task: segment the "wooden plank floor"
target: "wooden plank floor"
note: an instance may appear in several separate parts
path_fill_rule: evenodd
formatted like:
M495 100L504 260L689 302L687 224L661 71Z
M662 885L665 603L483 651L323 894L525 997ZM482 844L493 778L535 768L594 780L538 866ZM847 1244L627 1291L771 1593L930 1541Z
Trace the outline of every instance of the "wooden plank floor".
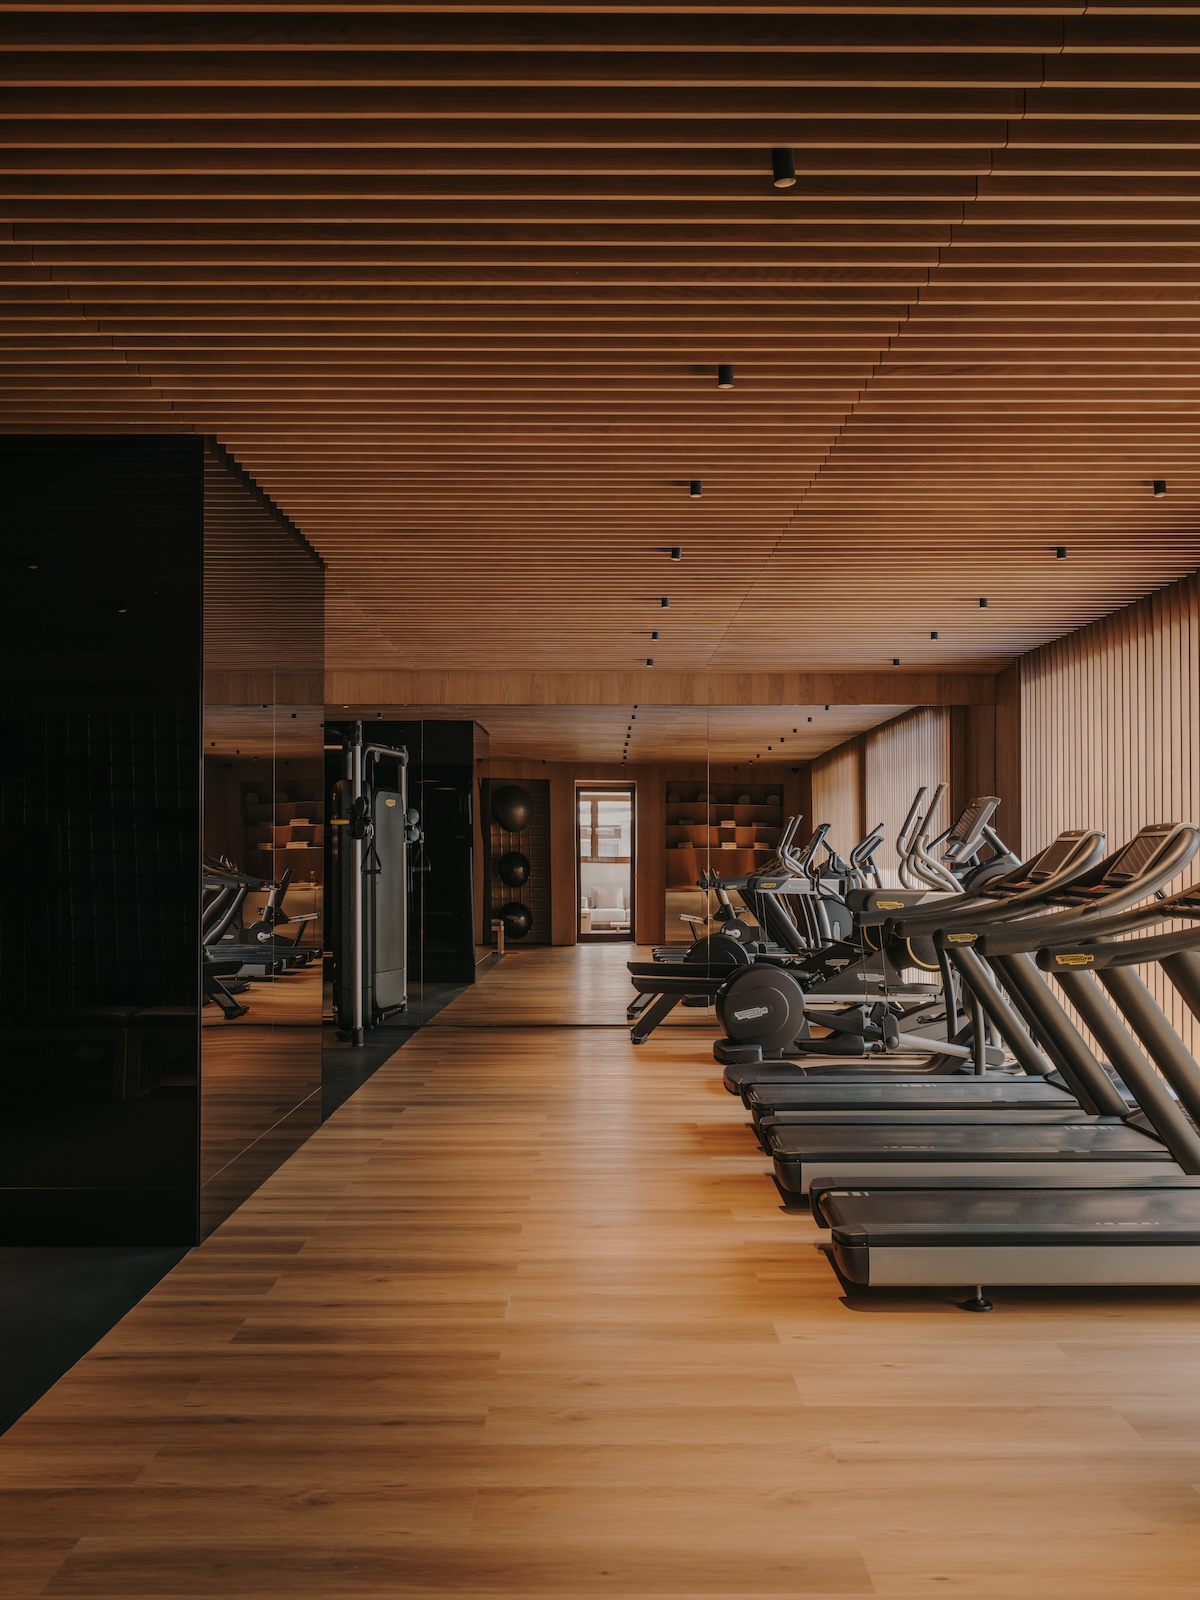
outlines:
M847 1307L806 1218L782 1213L736 1102L720 1090L703 1031L667 1029L636 1053L615 1021L626 999L623 949L515 953L397 1055L209 1241L193 1253L0 1443L0 1597L356 1597L724 1596L1047 1597L1194 1597L1200 1544L1200 1294L1002 1292L992 1317L968 1316L942 1295L898 1295Z

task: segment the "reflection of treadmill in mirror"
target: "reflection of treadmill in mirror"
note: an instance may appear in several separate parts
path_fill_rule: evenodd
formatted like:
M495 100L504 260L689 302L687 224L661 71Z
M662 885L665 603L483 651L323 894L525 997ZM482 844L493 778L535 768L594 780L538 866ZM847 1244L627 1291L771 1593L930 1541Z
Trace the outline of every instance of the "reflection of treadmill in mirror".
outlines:
M292 878L292 868L286 868L276 883L239 872L227 863L204 862L204 888L218 890L218 898L211 903L204 920L204 943L211 956L224 961L239 960L243 968L266 975L305 966L319 953L315 946L300 945L307 923L315 919L316 912L293 917L285 911L285 897ZM260 914L250 925L235 926L250 891L266 890L267 899ZM285 926L295 928L291 938L275 931Z

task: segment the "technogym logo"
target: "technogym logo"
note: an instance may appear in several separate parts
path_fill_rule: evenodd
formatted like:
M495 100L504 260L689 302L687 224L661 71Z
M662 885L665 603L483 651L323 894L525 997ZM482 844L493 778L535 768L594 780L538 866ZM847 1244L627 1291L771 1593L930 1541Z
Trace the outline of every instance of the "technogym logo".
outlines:
M765 1005L733 1012L734 1019L740 1022L757 1019L769 1015L769 1007Z

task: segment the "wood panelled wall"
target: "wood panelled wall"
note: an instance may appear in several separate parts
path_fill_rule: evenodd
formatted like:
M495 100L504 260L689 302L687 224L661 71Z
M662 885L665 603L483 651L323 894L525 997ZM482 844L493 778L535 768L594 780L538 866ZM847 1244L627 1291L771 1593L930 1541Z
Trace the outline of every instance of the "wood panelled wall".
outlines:
M899 882L895 875L899 862L894 841L919 787L951 782L950 717L944 707L930 707L917 709L863 736L863 778L865 801L864 832L882 821L885 829L885 844L876 857L886 881ZM949 791L936 807L932 829L936 833L947 827L951 818Z
M1018 663L1022 759L1021 795L1026 852L1041 847L1063 828L1093 824L1104 827L1112 849L1149 821L1200 821L1200 573L1190 577L1021 658ZM1143 974L1194 1052L1200 1045L1200 1030L1156 968ZM1181 877L1180 885L1200 879L1200 869L1194 865Z
M477 762L477 777L488 777L494 772L514 780L548 778L550 785L550 836L553 945L575 944L577 935L575 796L576 783L609 782L629 783L635 787L636 828L635 939L640 945L664 942L666 815L665 796L668 779L726 782L779 782L783 788L785 813L806 809L806 770L783 765L719 766L699 762L619 763L522 762L501 756Z
M813 761L810 768L812 797L811 827L827 822L831 825L829 838L840 851L848 851L863 835L864 798L862 792L862 735L847 741ZM812 829L801 828L802 837Z
M862 838L869 828L882 821L887 839L877 858L887 883L895 883L898 858L893 843L918 787L952 782L951 713L943 707L922 707L848 741L811 763L813 822L831 822L831 838L844 853ZM950 815L949 797L942 800L934 824L938 830L946 826Z

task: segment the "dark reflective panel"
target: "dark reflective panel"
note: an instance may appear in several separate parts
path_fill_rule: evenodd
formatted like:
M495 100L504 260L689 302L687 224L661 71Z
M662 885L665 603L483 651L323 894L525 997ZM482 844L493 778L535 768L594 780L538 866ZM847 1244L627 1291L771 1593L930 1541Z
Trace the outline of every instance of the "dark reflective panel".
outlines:
M200 849L199 741L202 547L201 445L194 439L23 437L0 441L6 504L6 614L0 737L0 1090L0 1243L189 1243L196 1233L198 951L196 870Z
M324 823L323 790L323 574L314 556L230 464L214 456L206 467L205 518L204 896L205 948L202 1038L201 1232L216 1226L315 1128L320 1118Z

